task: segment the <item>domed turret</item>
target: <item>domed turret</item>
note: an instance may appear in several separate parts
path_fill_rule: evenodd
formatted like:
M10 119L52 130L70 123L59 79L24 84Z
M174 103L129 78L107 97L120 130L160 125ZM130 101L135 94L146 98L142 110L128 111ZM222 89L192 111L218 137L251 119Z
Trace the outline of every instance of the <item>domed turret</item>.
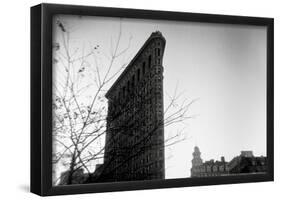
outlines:
M201 153L199 149L199 147L195 146L194 149L192 162L192 166L198 166L202 165L203 162L201 158Z

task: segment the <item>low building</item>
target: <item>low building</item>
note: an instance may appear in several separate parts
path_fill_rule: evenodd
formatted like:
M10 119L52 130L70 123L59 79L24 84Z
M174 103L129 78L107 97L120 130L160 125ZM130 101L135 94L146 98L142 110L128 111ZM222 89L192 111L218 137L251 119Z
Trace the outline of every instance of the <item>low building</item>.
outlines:
M266 157L261 156L259 157L255 157L252 151L241 151L240 155L233 158L230 162L226 162L224 156L223 158L222 156L220 161L214 161L214 159L212 159L208 161L203 162L199 148L196 146L194 149L192 163L191 173L191 177L208 177L217 176L234 175L244 173L265 173L267 170L267 161Z
M241 154L238 156L232 159L229 163L229 171L231 174L244 173L265 173L267 170L267 161L266 157L262 156L257 157L253 155L253 152L251 151L241 151Z
M225 161L224 156L223 158L222 156L220 161L215 161L212 159L213 160L203 162L203 161L201 158L201 153L198 147L196 146L194 149L192 163L191 173L191 177L203 177L218 176L227 175L229 174L228 163Z

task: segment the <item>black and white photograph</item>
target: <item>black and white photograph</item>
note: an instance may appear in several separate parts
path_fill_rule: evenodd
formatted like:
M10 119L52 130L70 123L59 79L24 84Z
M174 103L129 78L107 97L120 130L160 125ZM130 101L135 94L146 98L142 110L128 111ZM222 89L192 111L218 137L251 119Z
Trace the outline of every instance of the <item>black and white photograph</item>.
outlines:
M0 199L37 200L41 197L70 200L187 200L191 199L202 200L248 200L272 200L281 195L281 144L281 86L281 39L281 25L280 2L271 0L254 2L249 0L199 0L193 1L129 0L62 0L30 1L10 0L2 1L1 20L1 116L1 187Z
M72 15L54 15L52 25L52 75L52 182L53 186L79 184L89 184L109 182L160 180L164 179L201 178L220 176L232 176L246 174L267 174L266 118L267 30L265 26L239 25L161 20Z

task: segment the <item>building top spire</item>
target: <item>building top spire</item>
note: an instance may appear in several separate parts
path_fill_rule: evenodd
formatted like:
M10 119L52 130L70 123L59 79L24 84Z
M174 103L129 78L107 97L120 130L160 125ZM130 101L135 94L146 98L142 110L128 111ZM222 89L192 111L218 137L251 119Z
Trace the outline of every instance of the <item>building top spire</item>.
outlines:
M203 162L201 158L201 153L198 146L195 146L194 149L192 162L192 166L197 166L202 165Z

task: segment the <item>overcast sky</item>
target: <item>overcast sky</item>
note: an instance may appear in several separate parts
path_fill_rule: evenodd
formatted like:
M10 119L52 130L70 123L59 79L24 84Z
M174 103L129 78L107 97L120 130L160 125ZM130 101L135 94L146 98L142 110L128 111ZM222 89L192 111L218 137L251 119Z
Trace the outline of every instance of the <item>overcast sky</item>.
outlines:
M182 178L190 176L192 153L195 145L199 146L204 160L219 159L224 155L227 161L239 154L241 150L253 150L255 155L266 155L266 28L254 26L227 25L153 20L121 19L122 28L121 49L126 48L130 40L130 47L124 56L113 65L117 67L126 62L130 61L153 31L160 30L166 39L166 47L163 60L164 72L164 92L171 94L177 85L179 92L184 92L184 97L190 99L200 99L190 107L190 115L196 116L185 124L170 127L165 129L165 136L172 135L183 128L187 137L186 140L173 146L166 150L166 178ZM111 39L116 40L120 25L120 18L60 16L61 20L66 24L71 31L71 42L76 45L89 44L93 45L98 44L105 53L110 49ZM169 102L167 95L164 95L164 105ZM59 40L59 36L55 32L53 40Z

